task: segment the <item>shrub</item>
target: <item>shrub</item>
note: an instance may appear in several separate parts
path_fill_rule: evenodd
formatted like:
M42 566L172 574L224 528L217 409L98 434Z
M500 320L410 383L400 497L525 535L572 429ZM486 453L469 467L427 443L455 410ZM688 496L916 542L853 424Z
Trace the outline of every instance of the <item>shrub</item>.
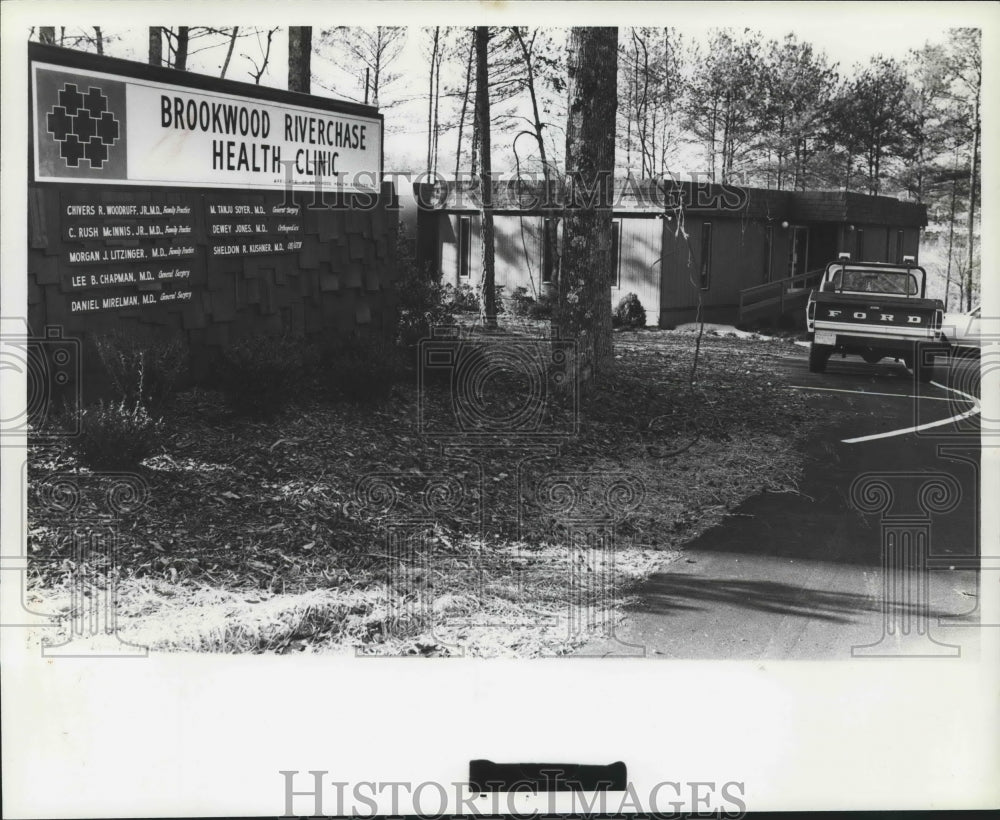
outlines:
M122 331L115 331L108 334L96 337L94 341L97 353L117 398L129 406L140 404L151 412L158 412L170 399L187 371L188 363L188 351L184 340L179 337L173 337L151 341L138 339Z
M629 293L621 299L616 308L614 314L614 324L618 326L623 326L631 328L636 328L645 327L646 323L646 313L638 297L635 293Z
M515 288L510 297L510 311L513 316L526 316L530 315L531 308L536 305L536 300L530 295L525 287L521 286Z
M497 315L502 315L506 313L506 299L503 294L504 286L500 285L494 285L494 302Z
M398 278L395 286L398 303L395 334L395 342L405 346L413 346L421 339L430 337L432 327L454 324L454 305L447 286L441 284L440 277L430 265L417 266L413 247L404 229L400 226L396 246L396 261L398 268Z
M530 318L539 319L550 319L554 312L556 303L555 298L543 293L539 297L528 309L528 314Z
M287 336L280 337L257 335L245 338L222 351L218 371L218 380L228 405L236 414L259 418L272 418L287 404L292 386L302 375L306 349L301 341Z
M109 469L134 468L158 449L162 441L162 421L153 418L142 404L130 404L124 400L116 403L101 402L81 410L79 414L79 435L71 440L73 447L82 463L94 469Z
M327 345L322 352L320 371L325 391L333 398L345 401L363 403L381 400L389 397L401 371L399 350L385 340L375 337L355 337L339 343Z
M481 288L476 288L468 284L462 284L456 287L449 284L444 286L450 300L452 309L454 313L480 314L484 309L484 303ZM505 302L502 285L494 285L494 304L497 316L505 313Z
M447 292L451 301L452 310L456 313L473 313L478 314L481 310L481 302L478 294L469 284L462 284L456 287L449 284L445 286Z

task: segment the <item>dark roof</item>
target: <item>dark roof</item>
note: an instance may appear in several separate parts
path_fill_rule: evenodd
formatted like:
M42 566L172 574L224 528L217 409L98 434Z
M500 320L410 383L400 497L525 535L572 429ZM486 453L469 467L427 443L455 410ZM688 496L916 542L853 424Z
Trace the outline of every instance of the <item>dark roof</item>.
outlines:
M926 206L883 196L876 197L841 191L787 191L702 182L639 179L615 179L613 207L615 211L648 213L669 211L683 204L686 210L707 216L730 215L745 219L793 220L799 222L834 222L919 227L927 225ZM558 208L561 195L557 182L552 181L547 190L543 181L495 180L493 184L493 206L495 210L536 212ZM449 211L477 211L482 207L479 187L465 180L461 183L449 182L436 186L414 186L424 189L417 197L432 208Z
M806 191L793 193L793 208L798 219L812 222L831 221L867 224L887 224L895 226L922 227L927 225L926 205L908 202L885 196L871 196L845 191L828 192Z

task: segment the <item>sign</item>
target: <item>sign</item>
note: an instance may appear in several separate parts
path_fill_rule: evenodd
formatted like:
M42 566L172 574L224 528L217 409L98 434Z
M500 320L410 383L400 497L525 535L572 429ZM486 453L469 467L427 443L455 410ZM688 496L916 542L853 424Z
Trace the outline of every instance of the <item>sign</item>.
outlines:
M59 256L62 272L60 288L67 300L69 314L114 310L142 310L157 306L180 306L190 303L205 281L205 263L197 242L204 233L198 214L202 197L194 192L162 193L141 204L129 201L120 194L100 192L89 187L65 192L59 198L60 232L64 250Z
M63 252L57 257L62 271L61 291L68 299L69 313L130 309L141 310L156 306L180 307L193 301L205 286L210 268L226 257L293 256L292 265L307 245L315 246L315 236L304 236L301 206L285 202L280 193L256 194L233 192L204 193L181 190L175 192L161 191L145 195L143 203L136 201L137 193L96 191L93 187L76 186L60 195L58 211Z
M395 274L388 251L397 226L382 184L382 117L371 107L35 44L29 48L29 266L29 314L35 322L95 333L124 326L172 327L188 334L194 345L223 345L240 334L257 331L307 333L326 331L334 319L344 331L372 321L372 309Z
M382 152L382 118L360 115L36 61L31 64L34 174L36 182L58 182L280 190L314 188L352 192L378 192L381 180Z

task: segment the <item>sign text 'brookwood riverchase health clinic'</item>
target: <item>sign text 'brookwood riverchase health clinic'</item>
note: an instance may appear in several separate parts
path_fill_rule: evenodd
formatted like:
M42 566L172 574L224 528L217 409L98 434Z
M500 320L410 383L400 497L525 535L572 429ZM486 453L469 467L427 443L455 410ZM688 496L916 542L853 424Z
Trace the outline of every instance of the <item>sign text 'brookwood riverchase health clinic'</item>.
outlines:
M38 62L32 62L35 181L42 182L102 182L110 184L256 189L313 188L319 182L324 188L351 191L378 191L381 182L382 118L340 112Z

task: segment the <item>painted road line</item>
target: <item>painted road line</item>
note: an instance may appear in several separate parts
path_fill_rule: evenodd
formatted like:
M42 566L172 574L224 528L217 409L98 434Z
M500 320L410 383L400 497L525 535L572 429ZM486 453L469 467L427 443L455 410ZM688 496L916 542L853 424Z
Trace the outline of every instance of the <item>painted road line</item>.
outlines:
M843 389L816 387L807 386L789 385L789 389L794 389L820 391L846 393L869 396L883 396L905 398L911 399L915 398L942 401L955 401L952 398L944 397L914 396L914 395ZM967 399L974 403L975 399Z
M979 399L969 394L959 390L931 380L930 384L941 389L944 389L957 394L969 401L979 406Z
M913 433L956 422L980 413L981 409L978 400L966 393L932 381L932 385L956 394L973 403L974 407L965 412L940 420L897 430L849 439L842 440L842 443L853 444Z

